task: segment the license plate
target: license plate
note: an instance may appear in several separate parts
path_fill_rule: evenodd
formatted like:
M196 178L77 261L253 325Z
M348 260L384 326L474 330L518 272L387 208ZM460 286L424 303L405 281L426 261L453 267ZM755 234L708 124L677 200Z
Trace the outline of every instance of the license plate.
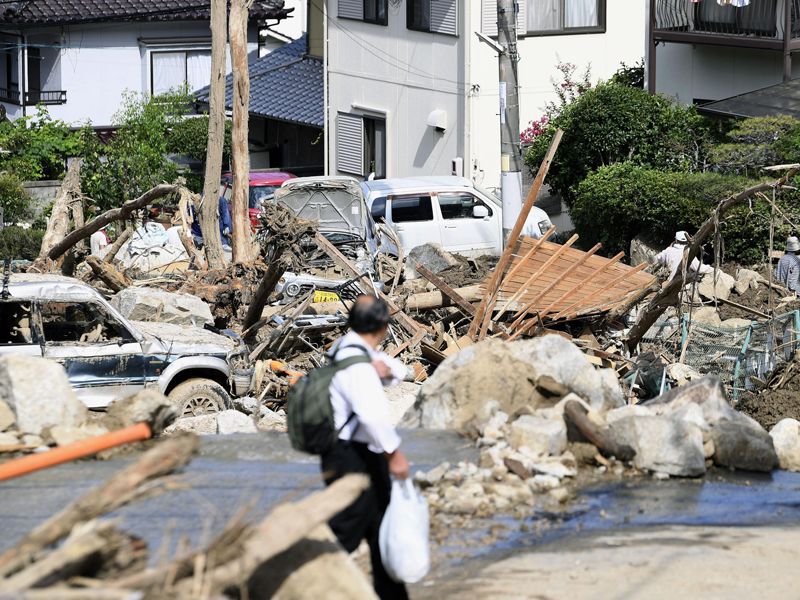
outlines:
M320 291L318 290L314 292L313 302L335 302L340 301L340 297L337 293L333 292L325 291Z

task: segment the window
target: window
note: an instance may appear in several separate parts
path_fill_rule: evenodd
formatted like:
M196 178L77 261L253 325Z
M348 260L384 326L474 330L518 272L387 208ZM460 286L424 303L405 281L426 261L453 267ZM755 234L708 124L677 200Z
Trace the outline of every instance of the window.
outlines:
M337 117L336 150L336 162L338 171L364 177L372 173L379 179L386 177L386 119L348 113L339 113Z
M383 25L387 25L387 6L388 0L339 0L338 5L338 17L358 20Z
M273 200L276 188L272 186L255 186L249 188L249 209L258 209L262 208L263 203Z
M438 194L438 201L443 219L470 219L474 218L474 206L483 206L487 208L489 217L493 214L492 209L470 194L451 193L453 194Z
M527 32L532 33L567 32L574 30L603 30L605 26L604 10L605 6L605 0L527 0Z
M386 161L385 157L386 137L386 125L384 119L363 117L365 147L364 151L365 167L366 174L374 174L375 179L381 179L386 177Z
M431 196L426 196L400 197L391 198L391 218L394 223L426 221L433 221L433 216Z
M33 344L33 339L31 325L31 307L29 302L4 302L0 304L0 346L9 345L26 345Z
M186 87L191 92L207 86L210 82L211 64L210 50L194 50L190 51L168 51L151 53L151 94L156 95Z
M387 197L377 197L373 202L370 210L373 220L377 223L381 223L385 221L386 215L386 207Z
M132 341L133 337L121 324L106 313L96 304L84 302L44 302L40 307L43 333L46 343L113 343L121 341Z
M407 0L407 25L408 29L453 35L457 35L457 0Z

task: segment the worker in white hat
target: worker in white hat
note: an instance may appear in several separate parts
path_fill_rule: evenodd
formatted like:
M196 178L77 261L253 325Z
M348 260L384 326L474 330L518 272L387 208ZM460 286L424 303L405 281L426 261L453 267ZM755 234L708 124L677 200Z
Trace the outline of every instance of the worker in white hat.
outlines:
M668 267L670 270L669 281L673 278L679 269L689 242L689 234L685 231L676 231L674 242L655 257L655 264L659 266ZM690 272L696 272L702 274L714 271L709 265L702 264L697 258L694 257L688 270Z
M800 260L796 254L800 249L800 241L796 236L791 236L787 238L785 254L780 260L775 271L775 278L777 282L799 295L800 285L798 281L800 278Z

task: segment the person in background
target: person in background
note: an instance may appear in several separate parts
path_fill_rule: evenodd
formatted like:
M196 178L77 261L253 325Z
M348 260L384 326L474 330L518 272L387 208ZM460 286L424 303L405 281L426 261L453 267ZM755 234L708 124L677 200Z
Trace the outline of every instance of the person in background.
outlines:
M670 274L667 281L672 280L679 269L683 260L684 254L689 242L689 237L687 231L678 231L672 244L657 255L654 260L656 265L669 268ZM701 275L712 272L713 268L711 266L703 264L695 257L686 271L699 273Z
M349 473L361 473L370 476L370 487L347 508L333 517L329 525L346 552L352 552L366 539L370 549L373 583L377 595L383 600L408 598L405 586L392 580L383 567L379 546L379 528L391 496L391 476L402 480L409 476L409 463L399 448L401 441L390 419L388 401L381 382L396 382L403 379L408 370L403 363L376 350L386 336L391 319L388 307L384 301L373 296L361 295L355 301L349 315L350 330L329 352L332 359L343 359L367 353L373 362L353 365L337 373L332 380L330 390L335 429L340 433L332 449L320 458L323 478L327 486Z
M220 196L218 200L218 216L220 233L223 249L227 252L231 252L231 246L230 235L232 231L232 222L230 210L228 203L224 196ZM191 231L195 244L198 248L203 248L203 237L198 214L193 205L189 207L192 217Z
M100 258L104 257L111 243L106 230L109 227L106 225L99 230L93 233L90 237L90 245L91 255Z
M796 236L791 236L787 239L785 255L780 259L774 274L776 281L796 294L800 296L800 258L798 258L797 253L800 249L800 241Z

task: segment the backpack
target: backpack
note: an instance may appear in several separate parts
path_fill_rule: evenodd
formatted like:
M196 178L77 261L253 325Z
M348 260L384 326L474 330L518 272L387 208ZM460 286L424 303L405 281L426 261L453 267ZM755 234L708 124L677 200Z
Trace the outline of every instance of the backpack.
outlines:
M351 414L341 429L337 430L334 424L334 418L330 395L330 387L332 380L337 373L355 364L372 363L368 351L360 346L346 346L364 351L364 356L355 356L336 361L335 355L328 364L310 371L307 375L301 378L291 387L287 396L287 427L292 447L297 450L311 454L320 455L329 451L337 440L340 432L356 414Z

